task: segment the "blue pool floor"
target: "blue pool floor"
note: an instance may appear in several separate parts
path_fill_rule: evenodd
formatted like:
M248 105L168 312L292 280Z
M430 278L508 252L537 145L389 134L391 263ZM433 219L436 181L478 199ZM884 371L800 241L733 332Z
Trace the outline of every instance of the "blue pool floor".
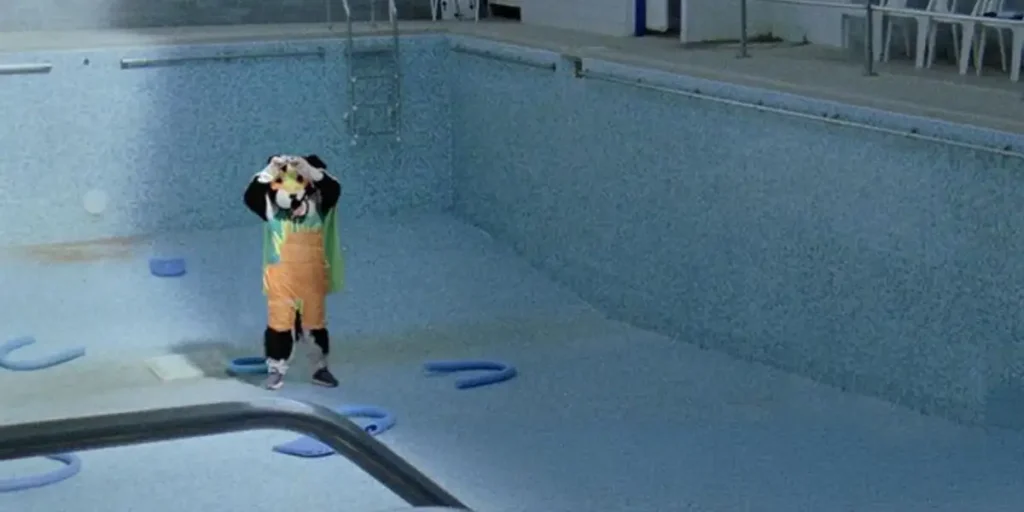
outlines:
M443 214L380 219L359 219L343 227L348 254L348 290L330 303L335 349L331 361L342 384L337 391L311 387L298 371L279 395L331 405L372 404L391 409L399 424L379 438L470 505L482 511L670 510L675 511L1016 511L1024 501L1020 461L1024 456L1024 435L962 427L835 390L609 320L482 233ZM79 250L3 251L0 340L31 333L40 341L25 356L86 343L87 357L51 370L28 373L0 372L0 422L263 396L268 393L248 383L216 376L160 384L139 363L149 356L210 346L229 353L258 353L264 311L259 287L258 226L219 231L161 235L83 262ZM171 512L184 506L203 511L385 510L401 503L339 456L308 461L274 454L269 447L296 436L285 432L253 432L82 453L83 472L53 487L0 496L0 510ZM419 369L423 359L462 357L507 359L520 369L520 378L492 387L458 392L449 377L425 377ZM153 255L187 257L190 273L179 280L149 277L145 259ZM47 461L0 462L0 478L48 469Z

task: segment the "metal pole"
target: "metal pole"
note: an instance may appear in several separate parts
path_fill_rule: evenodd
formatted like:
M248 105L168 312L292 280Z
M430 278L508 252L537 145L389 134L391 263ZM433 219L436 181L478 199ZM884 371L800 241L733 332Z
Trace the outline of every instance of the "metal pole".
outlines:
M740 46L738 58L749 58L748 49L748 35L747 31L748 21L748 0L740 0Z
M864 59L865 67L864 72L865 76L876 76L874 66L875 62L874 53L874 8L871 0L866 0L865 5L866 16L865 41L864 45L865 53Z
M287 430L315 437L360 468L411 505L418 507L447 507L466 509L465 505L378 441L372 438L357 425L333 412L320 406L285 400L261 400L248 402L228 402L109 414L0 426L0 461L78 451L131 445L261 429Z

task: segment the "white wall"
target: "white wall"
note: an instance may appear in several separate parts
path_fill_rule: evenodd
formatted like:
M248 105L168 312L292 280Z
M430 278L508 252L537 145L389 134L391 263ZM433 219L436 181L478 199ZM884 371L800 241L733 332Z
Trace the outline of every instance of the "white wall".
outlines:
M673 0L681 2L681 18L680 37L683 42L695 42L738 39L740 35L740 0ZM748 34L752 35L770 33L771 27L769 12L771 5L755 0L748 0Z
M773 3L757 0L748 0L748 36L771 34L784 40L798 42L805 40L815 44L843 46L843 14L837 9L826 7ZM683 16L681 38L682 42L696 42L739 38L740 31L740 0L668 0L682 2Z
M804 6L788 4L770 4L768 7L770 19L770 30L773 35L787 41L801 42L805 39L809 42L815 44L833 46L843 46L843 15L835 8L815 6Z
M523 23L556 27L613 36L630 37L634 32L634 0L518 0L521 7L521 18Z

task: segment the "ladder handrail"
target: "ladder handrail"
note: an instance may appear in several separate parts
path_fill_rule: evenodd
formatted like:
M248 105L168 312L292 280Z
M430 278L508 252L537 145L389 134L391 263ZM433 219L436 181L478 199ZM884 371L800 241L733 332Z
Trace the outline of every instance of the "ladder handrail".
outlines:
M399 47L400 43L399 34L399 19L396 0L388 0L389 4L389 15L392 32L392 36L394 51L395 81L394 86L397 99L395 106L395 110L392 114L397 120L395 126L395 136L397 141L401 141L401 123L402 119L401 96L402 70Z
M333 13L332 4L333 0L324 0L325 14L329 32L333 30ZM342 4L348 26L351 28L351 8L348 0L342 0Z
M345 12L346 21L348 34L351 36L353 28L352 23L353 23L350 4L348 0L343 0L343 8Z
M414 507L429 506L466 509L462 503L384 445L370 436L353 422L321 406L281 399L267 399L245 402L227 402L78 417L0 426L0 461L78 451L157 442L260 429L286 430L315 437L332 448Z

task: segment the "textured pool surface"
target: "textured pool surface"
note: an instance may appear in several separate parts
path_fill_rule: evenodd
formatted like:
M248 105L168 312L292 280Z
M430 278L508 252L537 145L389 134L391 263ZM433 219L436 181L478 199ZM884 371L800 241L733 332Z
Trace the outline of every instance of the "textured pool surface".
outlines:
M312 387L300 353L281 396L330 405L371 404L392 411L399 423L379 438L475 509L483 511L1011 511L1024 500L1019 461L1024 449L1023 281L1024 183L1019 90L961 90L935 79L917 108L903 108L921 81L861 77L856 65L832 71L759 53L752 60L663 46L649 59L623 57L643 40L606 41L482 23L423 30L401 39L398 59L385 58L389 38L359 37L351 54L337 31L296 27L228 28L221 33L122 32L84 50L69 34L29 37L22 52L0 53L0 65L48 68L48 73L4 75L0 151L6 161L0 213L0 341L33 335L37 342L16 354L27 359L84 345L87 356L51 370L0 373L0 424L264 396L269 392L222 373L226 359L260 354L265 318L259 262L260 228L241 202L241 188L272 153L320 154L346 187L340 207L348 289L329 300L337 390ZM270 447L296 436L281 432L248 433L82 453L82 474L54 486L0 496L0 510L168 510L392 510L399 501L339 457L305 461L274 453ZM401 90L401 136L353 141L342 118L356 95L371 103ZM461 392L450 377L425 376L425 359L500 359L518 367L516 380ZM176 279L150 276L149 258L184 258L188 273ZM171 380L159 379L152 364L178 357L200 370ZM0 462L0 479L51 469L44 460ZM361 89L347 79L354 72L393 77L398 62L400 82ZM150 62L143 68L122 65L124 58Z
M1018 467L1024 436L957 426L868 398L848 394L761 366L739 361L608 320L483 233L445 214L356 219L342 228L349 256L349 290L329 305L337 347L331 360L342 383L337 391L312 387L297 370L280 395L329 405L373 404L395 413L398 425L379 438L473 507L483 511L666 510L721 511L743 510L914 511L1012 510L1024 497ZM266 395L258 386L220 376L162 383L146 373L142 360L175 347L215 347L228 353L258 352L263 315L257 266L251 251L259 242L257 227L155 236L92 261L52 261L6 249L0 277L6 288L0 303L9 321L0 328L4 338L30 333L40 340L25 355L87 343L87 357L51 370L28 373L0 372L0 423ZM83 472L70 480L50 487L0 496L0 509L89 511L202 509L210 511L265 510L383 510L401 503L339 456L308 461L273 453L270 446L296 437L286 432L255 432L83 453ZM450 377L426 377L419 366L427 358L498 358L516 364L521 376L504 384L467 391L456 390ZM151 255L186 257L190 273L178 280L150 277L146 262ZM51 468L43 460L0 463L0 478Z

